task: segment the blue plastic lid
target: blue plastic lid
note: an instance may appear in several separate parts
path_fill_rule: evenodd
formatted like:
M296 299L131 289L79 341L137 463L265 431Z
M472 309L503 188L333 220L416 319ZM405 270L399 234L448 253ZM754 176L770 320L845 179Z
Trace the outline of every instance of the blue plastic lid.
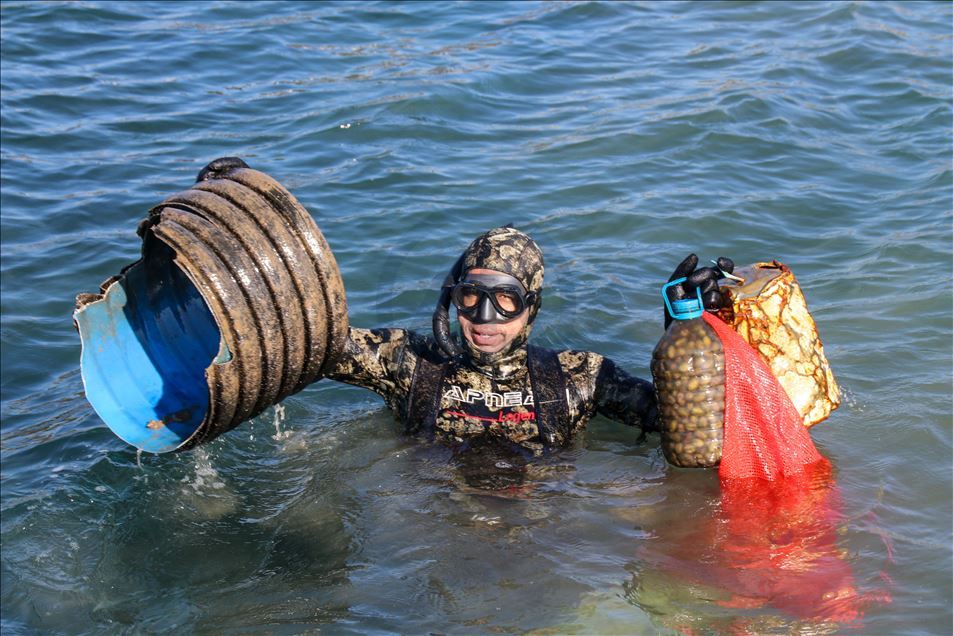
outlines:
M696 287L696 298L688 298L674 301L670 301L667 294L668 288L688 280L684 277L672 281L663 286L661 292L666 309L671 317L677 320L687 320L697 318L704 314L704 309L702 301L700 289Z

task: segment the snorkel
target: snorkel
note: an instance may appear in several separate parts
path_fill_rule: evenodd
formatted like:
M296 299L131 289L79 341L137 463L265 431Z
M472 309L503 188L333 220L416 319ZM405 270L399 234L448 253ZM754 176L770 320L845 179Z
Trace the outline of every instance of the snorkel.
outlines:
M461 355L463 352L459 344L454 340L450 331L449 316L449 311L452 289L459 279L464 259L465 251L457 260L444 280L441 288L441 292L432 319L432 326L434 337L439 347L447 356L452 358Z

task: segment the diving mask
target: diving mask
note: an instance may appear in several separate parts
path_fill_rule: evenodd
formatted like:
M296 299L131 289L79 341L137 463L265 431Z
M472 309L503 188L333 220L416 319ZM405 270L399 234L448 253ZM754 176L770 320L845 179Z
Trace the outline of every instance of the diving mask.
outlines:
M522 284L514 277L502 273L486 274L468 273L464 279L452 287L451 295L453 302L459 313L476 324L501 323L508 322L518 317L537 300L537 292L526 292Z

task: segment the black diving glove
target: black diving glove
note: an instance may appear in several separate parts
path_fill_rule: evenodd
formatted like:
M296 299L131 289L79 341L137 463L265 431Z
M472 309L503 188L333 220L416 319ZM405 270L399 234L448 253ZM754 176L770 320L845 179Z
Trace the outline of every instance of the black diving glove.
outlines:
M726 298L719 289L717 282L722 276L722 272L731 274L735 266L732 260L721 256L717 260L717 267L704 267L696 269L698 262L697 256L693 252L679 264L670 277L668 283L683 277L687 280L669 288L667 292L671 301L679 300L695 296L696 289L700 289L703 304L705 309L714 312L722 308L726 302ZM666 330L673 319L663 307L664 325Z

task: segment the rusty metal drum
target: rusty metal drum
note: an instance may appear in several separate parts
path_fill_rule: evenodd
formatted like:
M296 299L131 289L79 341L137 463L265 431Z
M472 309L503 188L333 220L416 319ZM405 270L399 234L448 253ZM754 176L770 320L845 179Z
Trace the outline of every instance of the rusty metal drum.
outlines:
M222 158L206 166L195 185L160 202L139 225L142 257L102 284L98 294L79 294L73 318L82 339L81 369L87 398L104 422L122 439L142 450L158 453L191 448L226 432L327 374L345 345L348 328L347 305L339 269L327 243L308 211L280 183L236 158Z

